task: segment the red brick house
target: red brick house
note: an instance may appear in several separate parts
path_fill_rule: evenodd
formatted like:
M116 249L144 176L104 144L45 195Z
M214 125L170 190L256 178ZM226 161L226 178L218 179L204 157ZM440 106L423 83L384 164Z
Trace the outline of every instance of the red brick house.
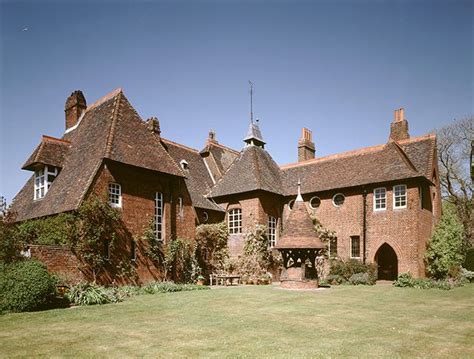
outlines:
M12 208L17 212L19 221L75 210L92 194L104 195L113 207L120 208L125 226L132 235L139 235L151 220L155 221L154 233L157 241L168 241L174 238L193 238L196 224L227 220L230 232L229 245L232 254L238 255L243 248L243 234L253 221L268 225L270 247L275 245L296 196L298 178L302 183L301 190L307 209L327 227L337 232L337 241L331 242L330 255L345 258L351 257L379 264L379 277L393 278L397 273L409 271L418 276L424 276L423 256L425 245L440 214L440 194L436 150L436 139L434 135L410 138L402 109L396 111L387 143L377 146L320 158L316 157L311 132L305 128L298 143L298 163L278 166L264 147L265 143L257 123L251 123L241 152L219 144L211 130L204 149L199 151L163 138L156 117L143 121L119 88L88 107L81 91L72 92L65 105L66 129L61 139L45 136L22 168L34 173L13 201ZM123 244L123 249L131 251L140 279L144 281L160 276L132 242Z

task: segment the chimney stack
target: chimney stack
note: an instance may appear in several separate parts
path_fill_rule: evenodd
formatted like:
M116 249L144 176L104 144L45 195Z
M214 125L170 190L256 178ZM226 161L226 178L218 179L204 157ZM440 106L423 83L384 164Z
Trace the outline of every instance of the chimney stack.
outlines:
M76 125L79 119L83 113L87 108L86 100L81 90L75 90L67 99L65 105L65 114L66 130Z
M160 138L161 132L159 121L156 117L152 117L148 119L147 118L146 123L148 130Z
M315 158L315 145L312 138L312 131L306 128L303 128L302 131L301 137L298 142L298 162L300 162Z
M396 141L404 140L409 138L408 126L408 122L404 116L404 108L401 108L394 111L394 119L390 126L390 135L389 139Z

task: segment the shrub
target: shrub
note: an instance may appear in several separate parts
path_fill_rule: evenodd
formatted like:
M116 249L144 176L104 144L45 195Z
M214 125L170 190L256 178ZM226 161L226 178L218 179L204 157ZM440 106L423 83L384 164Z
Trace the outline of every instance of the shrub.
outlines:
M11 311L16 312L29 311L43 308L49 304L56 294L56 280L47 270L46 266L40 262L32 260L23 260L8 265L4 265L0 275L0 307L0 311Z
M124 297L123 292L121 292L116 288L106 288L98 285L94 283L80 283L72 287L71 287L66 296L71 303L77 305L94 305L101 304L114 303L123 301Z
M348 281L350 284L355 285L371 285L375 284L371 280L369 275L366 271L365 273L356 273L351 276Z
M210 274L224 270L227 261L229 257L229 253L227 244L228 232L227 226L225 222L214 224L205 224L199 225L196 229L196 257L203 273L206 277Z
M464 268L470 271L474 271L474 246L473 248L469 248L466 252L466 255L463 266Z
M425 259L427 266L427 273L432 277L438 279L442 279L447 277L451 268L461 265L463 257L462 255L463 237L463 226L459 221L454 208L448 204L443 207L443 214L440 221L436 227L431 239L428 243L425 255Z
M343 278L345 282L349 281L351 277L355 274L366 273L368 280L368 284L375 284L376 278L376 269L375 265L371 264L365 264L360 261L355 259L351 259L347 261L337 259L335 260L331 260L330 267L329 276L339 276Z
M140 292L144 294L148 294L167 293L184 291L203 290L207 290L211 288L204 286L200 286L192 284L178 284L171 282L150 282L141 288Z
M18 224L18 234L24 243L28 243L46 245L69 245L72 239L75 235L76 226L75 221L75 216L71 213L62 213L56 215L44 218L27 220Z
M343 284L347 282L341 275L333 274L328 274L330 275L326 276L325 281L329 284L334 285L338 285Z
M474 282L474 271L471 271L465 268L461 267L461 280L464 280L468 282Z
M398 279L393 283L394 286L399 287L409 287L423 289L429 289L434 288L446 290L449 290L455 287L462 286L463 282L462 280L448 279L439 280L435 280L427 278L413 278L411 273L404 273L399 275Z
M22 244L18 235L18 231L17 226L15 223L16 215L14 212L7 211L6 216L0 219L0 262L8 263L13 262L20 259L20 251L22 247Z

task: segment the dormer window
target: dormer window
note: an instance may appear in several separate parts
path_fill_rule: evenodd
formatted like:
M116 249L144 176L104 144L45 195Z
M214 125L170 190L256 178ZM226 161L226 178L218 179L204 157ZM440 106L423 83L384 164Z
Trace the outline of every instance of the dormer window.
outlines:
M51 166L47 166L47 165L42 168L36 171L35 170L34 187L34 198L35 200L44 198L46 194L51 186L58 173L58 168Z
M183 170L187 170L189 167L189 165L187 161L183 159L183 160L180 161L180 165Z

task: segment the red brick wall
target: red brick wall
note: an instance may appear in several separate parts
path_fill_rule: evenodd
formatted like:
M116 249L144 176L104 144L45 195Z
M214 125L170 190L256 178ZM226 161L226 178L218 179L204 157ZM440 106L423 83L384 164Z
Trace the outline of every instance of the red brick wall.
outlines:
M69 283L77 283L85 280L87 278L80 269L81 266L79 261L72 251L68 247L62 246L29 245L32 260L33 259L39 260L45 264L50 272L58 274L62 281L66 281Z
M122 282L117 276L116 264L121 260L123 265L131 266L136 273L135 281L140 283L163 278L162 268L154 264L146 253L149 245L142 237L154 217L155 193L159 192L163 193L164 205L164 239L165 243L174 238L194 240L195 232L195 213L191 203L191 199L183 179L134 167L107 161L100 170L93 184L91 193L107 198L108 184L113 182L121 185L122 195L122 219L126 230L120 237L111 252L111 264L107 271L107 275L102 275L102 280L106 282L115 281ZM131 248L131 242L134 238L136 242L136 254L137 258L135 262L130 260ZM178 204L180 196L183 200L183 206L181 212Z

